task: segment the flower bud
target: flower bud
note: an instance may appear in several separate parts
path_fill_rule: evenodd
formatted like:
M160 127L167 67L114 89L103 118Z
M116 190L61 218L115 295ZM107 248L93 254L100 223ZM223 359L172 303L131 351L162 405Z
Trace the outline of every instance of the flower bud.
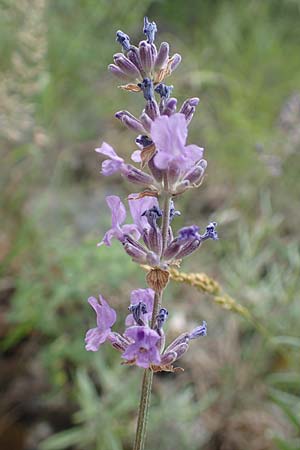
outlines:
M153 121L152 120L146 113L147 112L143 112L140 117L140 120L146 131L150 132L151 130L151 126Z
M141 78L141 75L139 71L133 63L126 57L121 53L118 53L114 55L114 61L115 63L128 77L133 78Z
M120 111L116 113L115 112L115 117L120 120L122 121L122 123L130 129L136 132L144 134L146 131L140 121L133 116L132 114L127 111Z
M130 44L130 40L129 36L125 34L125 33L120 30L119 29L116 33L116 40L122 47L125 52L126 52L130 49L131 45Z
M159 49L155 62L154 69L156 72L160 70L163 66L164 67L168 60L169 56L169 44L166 42L162 42Z
M171 59L170 69L172 73L177 67L178 67L181 61L181 59L182 59L180 54L174 54Z
M159 116L160 114L158 105L155 99L153 98L154 99L149 99L147 102L145 109L146 114L153 120Z
M139 45L139 52L141 64L143 69L147 75L150 75L152 68L154 64L154 57L152 49L150 43L149 45L146 41L142 41Z
M139 264L145 264L147 261L146 257L146 253L141 251L141 250L128 243L124 243L124 248L127 254L131 257L133 261Z
M152 176L130 165L127 165L126 169L126 173L124 170L124 176L130 181L134 183L148 186L153 184L154 180Z
M120 68L113 64L110 64L108 67L109 72L119 79L123 81L128 81L128 77Z
M170 116L176 112L177 103L177 99L175 98L171 98L167 100L161 113L163 115L165 115Z

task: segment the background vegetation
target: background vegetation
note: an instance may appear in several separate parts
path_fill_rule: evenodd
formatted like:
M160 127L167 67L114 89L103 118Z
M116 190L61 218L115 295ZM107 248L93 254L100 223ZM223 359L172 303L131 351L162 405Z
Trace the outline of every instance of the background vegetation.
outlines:
M126 257L117 242L111 249L95 248L111 220L104 203L105 195L115 193L126 195L132 187L117 178L103 179L99 174L100 162L93 150L103 139L109 141L125 156L134 149L134 136L112 117L115 111L126 108L134 113L141 110L142 98L119 91L105 69L118 49L114 32L121 27L135 42L142 38L142 19L145 14L157 22L159 29L158 41L169 40L173 50L183 54L183 62L170 81L176 97L200 96L201 102L191 127L190 141L205 146L209 167L204 185L179 201L177 205L183 214L177 222L178 227L195 222L205 226L209 220L218 220L220 241L209 243L181 267L184 271L205 272L220 282L228 294L250 310L256 320L252 323L221 308L194 288L172 282L165 298L171 316L167 325L168 339L203 319L208 321L209 336L195 344L181 362L186 373L156 375L147 449L169 450L300 450L299 302L300 276L299 220L300 120L300 0L146 0L140 1L76 0L1 0L0 5L0 125L1 157L0 310L1 360L0 448L4 450L61 450L65 449L98 450L130 450L135 426L140 370L119 366L119 357L106 347L96 354L86 353L83 343L84 334L95 319L85 299L101 292L120 313L120 325L125 316L131 288L144 287L144 273Z

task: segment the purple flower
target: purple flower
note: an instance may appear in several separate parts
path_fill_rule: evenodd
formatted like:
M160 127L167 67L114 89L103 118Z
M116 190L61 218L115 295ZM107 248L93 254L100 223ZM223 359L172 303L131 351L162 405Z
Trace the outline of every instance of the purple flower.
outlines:
M149 289L140 289L134 290L131 292L131 296L130 301L131 306L136 305L138 305L141 301L145 304L147 312L143 314L142 319L146 322L147 322L151 320L154 300L154 292L152 289L148 288ZM135 324L135 322L132 314L129 314L126 318L125 325L127 326L131 326Z
M111 211L112 215L112 228L108 230L105 234L103 240L97 245L100 246L103 244L107 246L111 246L111 241L113 237L114 237L120 241L123 241L125 233L126 234L132 235L134 238L139 239L140 233L137 226L133 224L122 225L126 218L126 210L124 205L121 201L119 197L114 195L106 197L106 201Z
M117 172L122 172L126 166L123 159L117 155L115 151L110 145L105 142L104 141L102 145L100 148L96 148L95 151L101 154L109 157L110 159L105 160L102 164L102 174L105 176L109 176Z
M143 215L144 212L151 209L151 208L155 207L159 208L158 200L154 197L148 197L148 196L140 198L133 198L138 196L138 194L131 194L129 201L129 206L132 217L140 233L142 234L144 230L150 228L150 226L147 217Z
M103 297L99 294L99 301L94 297L90 297L88 300L89 303L96 312L97 320L97 327L88 330L86 334L85 340L86 346L85 345L86 350L91 351L97 351L100 345L102 344L110 337L112 325L116 322L116 314L115 310L111 308Z
M108 144L104 142L101 147L96 149L96 153L97 152L104 155L109 157L111 159L105 160L102 164L102 174L105 176L109 176L115 173L119 172L126 178L133 183L145 186L153 186L154 180L152 176L129 164L125 164L123 158L119 157L113 148Z
M191 167L203 157L203 148L193 145L186 145L188 129L184 114L180 113L176 113L170 116L160 116L154 121L151 127L151 136L158 151L155 157L155 163L159 169L165 170L171 166L180 168L181 170L185 170Z
M150 367L151 364L160 364L160 354L158 349L157 344L160 339L160 337L157 332L145 326L132 326L125 331L124 336L129 339L133 341L127 348L121 357L129 361L134 361L136 365L146 369Z
M106 232L102 241L97 245L100 246L103 244L107 246L111 246L111 241L113 237L124 243L125 236L130 235L134 240L138 240L145 229L149 228L150 226L146 217L142 215L144 211L158 205L158 200L154 197L133 198L139 194L132 194L129 201L129 205L134 224L130 224L122 225L126 219L126 210L124 205L118 196L110 196L106 197L106 201L111 211L112 217L112 227Z

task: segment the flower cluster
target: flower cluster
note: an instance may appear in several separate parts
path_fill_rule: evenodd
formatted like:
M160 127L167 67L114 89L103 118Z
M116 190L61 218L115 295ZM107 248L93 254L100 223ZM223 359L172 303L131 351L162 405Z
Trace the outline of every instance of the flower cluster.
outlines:
M168 312L165 308L161 308L156 316L153 328L150 328L154 301L154 291L151 289L138 289L131 292L131 303L128 309L130 312L125 321L126 329L124 333L120 334L111 330L116 320L116 314L115 310L111 308L103 297L99 295L99 300L93 297L89 298L88 301L95 311L97 319L97 327L89 330L86 335L86 350L97 351L100 345L107 341L111 343L113 347L122 353L121 357L125 360L124 364L135 365L144 368L150 368L154 371L176 371L172 364L182 356L188 349L190 340L206 335L206 324L205 322L200 326L189 332L184 333L179 336L165 349L165 339L163 326L168 316Z
M175 209L174 200L189 189L197 187L202 183L207 163L203 157L204 149L196 145L187 143L189 125L194 115L199 99L195 97L187 99L177 111L177 98L171 96L174 87L162 83L174 71L181 61L181 57L178 53L169 57L169 44L163 41L158 50L154 42L157 29L156 24L145 17L143 31L146 37L137 47L131 44L129 36L122 31L117 31L117 40L123 51L114 55L114 64L109 64L109 71L119 79L127 83L119 87L128 91L140 93L144 97L145 106L141 114L137 117L126 110L118 111L115 115L124 125L135 133L136 150L131 155L132 163L126 162L106 141L95 151L104 157L101 171L104 176L119 174L132 183L141 188L141 192L131 194L127 199L132 219L126 224L126 207L118 196L111 195L106 198L107 205L111 211L112 225L98 245L111 246L112 239L117 239L134 262L151 268L146 278L149 289L134 290L131 295L130 313L126 318L124 334L120 334L111 330L116 320L116 313L100 295L99 300L93 297L88 300L97 314L97 327L88 331L86 337L86 350L96 351L105 341L109 341L115 349L121 352L126 364L133 364L154 371L174 371L173 363L187 351L190 341L206 334L206 322L189 332L183 333L165 348L165 337L163 328L168 316L168 310L161 307L162 293L168 281L169 268L180 264L183 259L195 251L208 239L217 240L216 223L212 222L201 233L198 225L185 226L175 231L173 226L180 212Z

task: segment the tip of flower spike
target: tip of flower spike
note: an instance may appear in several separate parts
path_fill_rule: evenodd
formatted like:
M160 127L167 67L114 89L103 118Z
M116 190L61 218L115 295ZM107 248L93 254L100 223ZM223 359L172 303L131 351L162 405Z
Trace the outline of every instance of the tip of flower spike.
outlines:
M157 31L157 27L155 22L149 22L148 17L145 16L144 19L144 23L143 32L146 36L147 38L147 42L151 44L154 42L155 38L155 34Z

